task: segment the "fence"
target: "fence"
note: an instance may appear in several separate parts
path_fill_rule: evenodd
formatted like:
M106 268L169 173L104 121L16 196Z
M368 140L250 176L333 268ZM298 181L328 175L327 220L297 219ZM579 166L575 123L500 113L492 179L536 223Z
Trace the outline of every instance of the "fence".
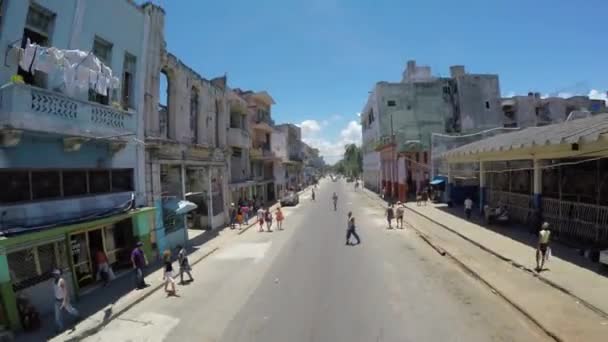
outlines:
M551 224L553 230L560 235L587 242L602 243L608 242L608 207L561 200L553 198L542 198L543 217Z
M495 207L500 203L508 208L510 217L513 221L526 224L534 211L533 200L533 195L515 193L495 190L487 190L488 202L489 205Z

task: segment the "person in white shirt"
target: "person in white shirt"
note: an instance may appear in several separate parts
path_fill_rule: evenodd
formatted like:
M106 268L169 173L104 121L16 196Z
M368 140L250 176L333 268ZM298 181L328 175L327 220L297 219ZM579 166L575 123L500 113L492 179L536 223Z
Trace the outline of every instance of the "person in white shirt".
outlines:
M464 202L465 210L465 214L467 219L470 219L473 205L473 202L470 197L467 197Z
M544 264L547 259L548 255L550 236L551 235L550 226L548 222L544 222L539 233L539 237L536 254L537 269L536 267L537 273L543 270Z
M53 285L54 294L55 298L54 307L54 311L56 327L59 332L63 331L63 310L65 310L70 314L78 319L80 317L78 311L70 304L69 300L69 296L68 289L62 276L61 270L55 269L52 273L54 278Z

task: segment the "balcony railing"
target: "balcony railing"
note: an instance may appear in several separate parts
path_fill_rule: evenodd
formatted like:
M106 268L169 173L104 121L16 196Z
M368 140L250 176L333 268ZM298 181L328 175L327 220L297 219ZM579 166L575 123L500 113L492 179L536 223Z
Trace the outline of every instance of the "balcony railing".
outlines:
M261 148L257 147L259 148L254 148L250 150L250 159L257 160L271 160L277 158L275 153L273 151Z
M234 146L242 148L251 148L251 141L250 136L248 132L240 128L229 128L228 133L227 139L230 146Z
M55 92L22 84L11 83L0 88L0 127L23 130L87 137L111 137L132 134L136 132L135 114L107 106L77 99Z

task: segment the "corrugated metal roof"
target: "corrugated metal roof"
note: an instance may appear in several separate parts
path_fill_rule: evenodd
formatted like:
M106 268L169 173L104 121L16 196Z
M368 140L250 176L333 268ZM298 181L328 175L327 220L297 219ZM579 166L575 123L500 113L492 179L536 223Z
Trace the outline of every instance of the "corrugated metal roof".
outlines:
M528 128L515 132L502 134L461 146L446 152L441 156L446 158L470 155L487 152L499 152L526 148L534 146L541 146L556 145L566 143L574 143L593 142L598 140L601 134L608 133L608 113L591 116L590 118L579 119L545 126Z

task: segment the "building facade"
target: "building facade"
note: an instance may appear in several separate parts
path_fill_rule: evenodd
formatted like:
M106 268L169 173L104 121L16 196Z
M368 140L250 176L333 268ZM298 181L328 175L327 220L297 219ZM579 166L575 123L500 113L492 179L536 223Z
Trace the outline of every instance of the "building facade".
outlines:
M230 129L229 94L225 77L207 80L166 50L164 35L164 24L165 14L163 8L147 3L143 8L150 18L150 25L146 39L148 43L145 79L145 159L146 199L148 204L157 208L155 242L159 252L184 242L187 237L186 227L212 229L222 226L228 221L228 185L231 173L229 167L230 152L226 140ZM198 208L186 217L174 213L180 200L186 200L196 204ZM161 78L166 86L166 92L161 93Z
M403 74L402 83L378 82L370 94L361 115L363 143L363 176L365 186L375 191L382 191L390 198L405 200L408 195L421 191L427 186L431 176L431 150L433 133L463 133L495 127L502 127L498 75L467 74L463 66L452 66L450 78L433 77L429 66L416 66L415 61L409 61Z
M299 189L303 183L303 176L302 172L303 168L303 150L302 152L303 144L301 138L301 128L294 124L284 123L275 127L287 136L287 147L288 161L285 166L286 170L286 184L289 189Z
M41 315L51 312L54 304L47 299L52 286L51 271L56 268L62 269L72 293L78 295L92 288L97 283L95 253L103 252L116 272L129 269L129 253L137 241L142 241L147 254L151 257L152 233L155 229L154 208L146 208L142 145L143 133L144 82L147 42L145 34L151 21L144 9L127 0L91 1L0 1L0 43L6 50L6 60L0 67L0 165L0 231L0 265L1 323L17 330L22 324L16 302L18 297L27 299Z
M236 203L240 200L252 198L255 188L255 184L252 174L250 158L250 151L252 144L249 111L247 101L235 91L229 91L229 103L230 121L227 138L227 143L230 149L230 166L231 174L229 186L231 198L229 202Z
M591 99L587 96L575 96L568 98L554 97L542 98L539 93L530 92L527 96L515 96L508 98L503 98L501 105L503 114L504 126L523 128L534 126L541 126L565 121L572 112L587 112L591 115L606 112L606 105L605 101Z

